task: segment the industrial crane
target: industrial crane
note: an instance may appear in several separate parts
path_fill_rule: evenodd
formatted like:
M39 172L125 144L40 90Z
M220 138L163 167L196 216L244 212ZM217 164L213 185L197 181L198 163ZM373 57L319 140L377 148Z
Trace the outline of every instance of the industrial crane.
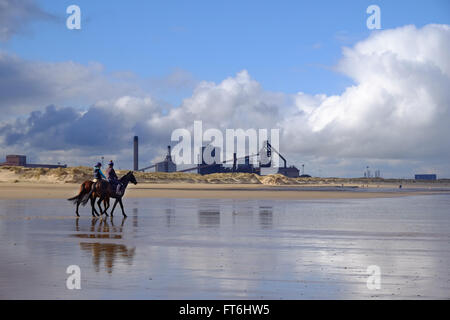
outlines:
M282 168L286 168L287 166L287 161L271 144L267 141L265 141L262 151L263 150L265 149L267 158L271 159L272 155L272 152L274 152L282 159L284 163L284 167ZM261 167L271 167L271 161L269 161L269 162L265 164L261 163Z

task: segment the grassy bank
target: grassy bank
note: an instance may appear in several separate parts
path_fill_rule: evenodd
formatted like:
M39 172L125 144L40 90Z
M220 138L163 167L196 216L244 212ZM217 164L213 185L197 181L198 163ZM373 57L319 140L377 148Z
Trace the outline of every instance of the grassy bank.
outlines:
M259 176L255 174L241 173L220 173L201 176L203 175L188 173L176 173L134 172L138 182L143 183L165 184L170 183L189 183L194 184L198 183L219 184L252 184L275 185L336 185L373 186L394 185L414 186L423 185L440 187L441 186L450 186L450 179L442 179L435 181L417 181L410 179L356 178L288 178L279 174L264 176ZM88 167L75 167L51 169L39 168L11 167L0 167L0 182L27 182L50 183L79 183L92 178L92 168ZM117 172L119 176L123 175L128 171L118 170Z

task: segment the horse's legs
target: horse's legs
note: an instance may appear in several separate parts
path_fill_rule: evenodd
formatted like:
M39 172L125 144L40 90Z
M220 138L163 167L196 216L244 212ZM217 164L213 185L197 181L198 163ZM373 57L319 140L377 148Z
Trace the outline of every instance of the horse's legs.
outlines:
M108 217L107 211L110 205L109 200L109 198L105 198L103 201L104 206L105 208L104 212L107 217Z
M100 197L98 201L97 200L97 204L100 210L100 215L103 215L103 211L101 207L101 202L103 201L103 197Z
M76 213L77 217L80 217L79 212L79 210L80 200L77 200L76 207Z
M119 203L121 207L123 216L126 217L127 217L127 216L124 211L123 203L122 202L122 198L119 198Z
M113 217L113 213L115 209L118 202L118 199L115 199L115 202L112 209L111 214L110 212L111 217Z
M92 216L95 217L99 216L99 215L96 209L95 208L95 198L93 197L91 197L91 204L92 212Z

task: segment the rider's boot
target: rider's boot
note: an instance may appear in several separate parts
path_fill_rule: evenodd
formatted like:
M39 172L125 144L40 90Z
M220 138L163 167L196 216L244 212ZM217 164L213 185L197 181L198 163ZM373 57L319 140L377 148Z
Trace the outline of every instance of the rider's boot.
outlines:
M116 194L120 196L122 195L122 191L121 188L123 186L119 183L118 182L116 189Z

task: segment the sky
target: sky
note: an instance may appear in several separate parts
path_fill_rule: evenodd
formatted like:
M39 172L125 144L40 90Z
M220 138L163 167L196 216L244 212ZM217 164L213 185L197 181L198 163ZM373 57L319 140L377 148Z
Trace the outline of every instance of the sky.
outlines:
M280 148L292 166L305 164L306 172L318 176L361 176L366 166L381 170L383 177L412 177L414 173L437 173L439 177L450 177L448 130L450 102L448 90L450 86L450 2L446 1L186 1L106 1L0 0L0 158L12 153L27 154L32 162L60 162L72 165L91 165L102 156L114 159L123 168L131 168L131 143L133 135L139 134L141 143L141 161L146 164L161 158L175 128L191 128L194 120L202 120L206 128L281 128ZM68 30L66 8L74 3L81 8L81 30ZM366 25L368 5L377 4L381 10L381 30L369 30Z

